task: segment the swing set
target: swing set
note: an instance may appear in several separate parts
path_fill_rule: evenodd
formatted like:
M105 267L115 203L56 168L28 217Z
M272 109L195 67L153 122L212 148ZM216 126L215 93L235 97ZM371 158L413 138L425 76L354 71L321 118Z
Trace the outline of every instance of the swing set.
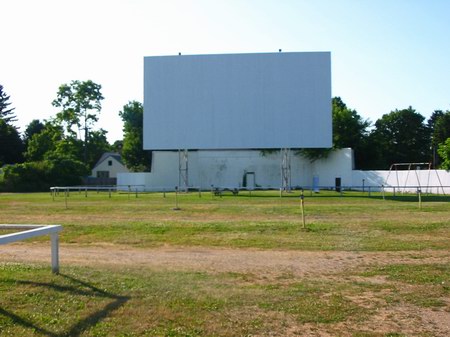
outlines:
M392 172L395 174L396 184L390 184L390 186L394 186L394 192L396 188L403 193L416 189L422 191L422 188L425 188L425 193L431 193L432 188L436 188L439 194L439 187L442 191L443 195L445 195L445 191L440 178L437 170L431 168L433 164L429 163L395 163L390 166L389 172L387 176L385 181L384 186L389 186L388 184L389 178ZM426 185L422 186L419 174L420 171L425 171L425 170L429 171L426 177ZM430 186L430 180L432 172L435 172L439 185L437 186ZM400 183L399 171L407 171L405 180L403 184ZM414 175L416 179L417 185L408 185L410 179L410 175Z

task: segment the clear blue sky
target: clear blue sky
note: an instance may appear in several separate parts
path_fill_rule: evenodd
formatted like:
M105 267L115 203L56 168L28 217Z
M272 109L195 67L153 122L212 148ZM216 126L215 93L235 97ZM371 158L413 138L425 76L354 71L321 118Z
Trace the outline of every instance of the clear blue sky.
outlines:
M293 51L331 51L332 63L332 95L341 97L349 107L357 110L360 115L374 122L384 114L410 105L427 118L435 109L450 110L450 0L187 0L75 0L0 0L0 29L2 36L0 59L0 81L15 107L21 132L32 119L48 119L58 111L51 106L59 85L74 80L91 80L102 85L105 98L98 127L107 129L110 142L122 138L122 123L117 114L129 100L143 100L143 57L157 55L231 53Z

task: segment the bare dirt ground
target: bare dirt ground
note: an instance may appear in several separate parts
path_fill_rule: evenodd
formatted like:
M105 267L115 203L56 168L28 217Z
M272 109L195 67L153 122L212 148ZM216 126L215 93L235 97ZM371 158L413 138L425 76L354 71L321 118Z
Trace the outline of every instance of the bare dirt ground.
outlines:
M211 248L195 247L164 247L149 249L132 248L128 246L108 245L89 246L69 245L61 245L60 250L60 262L63 269L64 264L85 266L102 265L137 267L162 267L170 269L215 272L255 273L269 279L288 273L296 277L313 276L327 276L362 266L404 263L448 263L450 259L450 252L444 251L382 252L358 252L336 251L325 252L242 249ZM29 244L20 243L0 246L0 262L41 262L50 261L50 244Z
M265 282L281 278L289 274L291 279L313 278L317 280L342 278L346 271L390 264L426 264L431 263L448 264L450 260L450 251L377 252L348 252L338 251L322 252L243 249L182 247L164 247L149 249L143 249L112 245L85 246L75 245L60 245L60 258L61 270L65 265L140 268L162 268L170 270L201 271L212 273L230 272L252 274L254 282ZM445 299L447 306L438 310L420 307L405 303L398 303L388 306L380 306L371 317L363 322L344 322L334 325L330 333L323 330L319 333L317 327L305 325L286 331L287 335L333 336L335 331L342 335L348 335L342 331L350 331L356 327L361 331L377 331L382 336L394 331L400 331L407 336L420 336L424 335L441 336L450 336L450 299ZM50 243L18 243L0 246L0 262L50 262ZM367 304L373 308L379 300L370 292L352 300L363 306ZM386 282L385 278L378 276L370 278L364 278L364 282L381 283ZM358 281L358 277L354 275L353 280Z

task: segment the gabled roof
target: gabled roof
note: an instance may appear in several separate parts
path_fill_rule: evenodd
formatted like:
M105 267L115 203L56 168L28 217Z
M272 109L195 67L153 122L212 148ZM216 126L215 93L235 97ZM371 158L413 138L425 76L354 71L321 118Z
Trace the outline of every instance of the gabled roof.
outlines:
M107 159L111 157L118 161L120 163L125 166L123 162L122 161L121 155L119 153L109 152L105 152L100 158L95 165L93 169L94 169Z

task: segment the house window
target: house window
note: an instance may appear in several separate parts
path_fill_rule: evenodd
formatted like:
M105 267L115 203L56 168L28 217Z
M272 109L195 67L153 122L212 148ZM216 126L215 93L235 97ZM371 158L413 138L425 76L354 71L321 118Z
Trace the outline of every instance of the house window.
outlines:
M97 178L109 178L109 171L97 171Z
M108 162L108 166L112 166L112 160L109 160Z

